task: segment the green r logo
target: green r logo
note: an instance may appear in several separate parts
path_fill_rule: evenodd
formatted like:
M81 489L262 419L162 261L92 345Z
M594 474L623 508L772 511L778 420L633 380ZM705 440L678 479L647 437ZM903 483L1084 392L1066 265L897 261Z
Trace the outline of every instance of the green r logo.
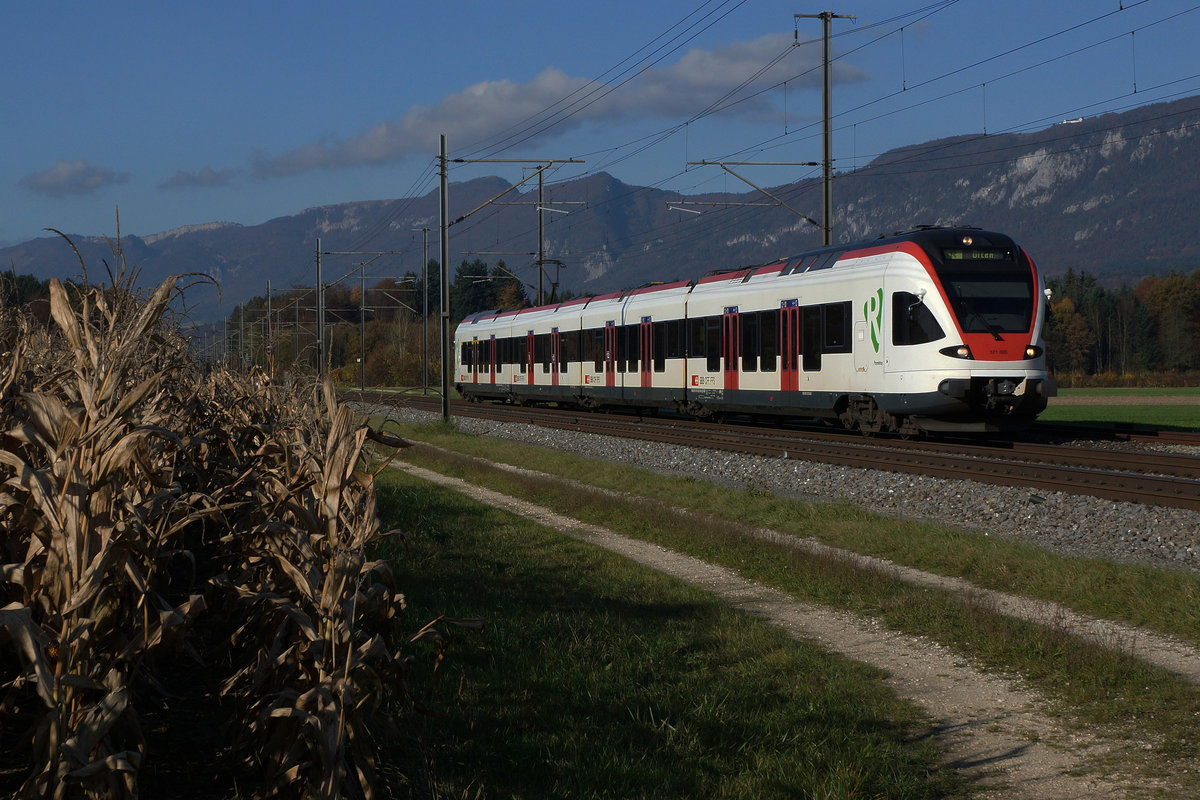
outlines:
M869 324L872 344L875 352L879 353L882 328L883 289L879 288L867 301L864 305L864 318Z

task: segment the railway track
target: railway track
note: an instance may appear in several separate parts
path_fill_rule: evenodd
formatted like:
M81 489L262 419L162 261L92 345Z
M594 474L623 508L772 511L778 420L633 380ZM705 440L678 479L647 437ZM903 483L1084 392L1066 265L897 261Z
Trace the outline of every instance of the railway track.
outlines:
M735 424L715 424L679 418L590 413L569 410L455 402L451 414L538 425L545 427L750 454L953 479L964 479L1029 489L1034 493L1060 491L1117 501L1200 510L1200 456L1125 449L1097 448L1017 441L988 442L922 441L861 437L856 434ZM352 393L347 397L372 402L387 402L440 411L440 399Z

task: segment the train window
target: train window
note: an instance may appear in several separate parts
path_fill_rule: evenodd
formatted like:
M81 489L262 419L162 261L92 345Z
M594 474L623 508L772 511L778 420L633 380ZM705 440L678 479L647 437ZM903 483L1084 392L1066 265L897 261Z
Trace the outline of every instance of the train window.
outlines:
M977 257L976 251L963 251L963 260L950 260L936 267L951 308L964 332L998 335L1002 333L1023 333L1030 329L1035 306L1035 291L1031 269L1024 257L1001 259L985 259Z
M759 353L761 370L765 372L775 371L776 367L778 351L777 329L778 325L778 312L773 310L758 312L759 324L759 336L760 344Z
M624 328L627 334L627 357L626 370L630 372L638 372L639 356L641 349L641 325L629 325Z
M705 334L704 338L707 367L708 372L720 372L722 359L722 318L718 316L705 317Z
M821 367L822 339L822 306L807 306L802 308L802 335L801 350L803 358L803 370L808 371L818 371Z
M598 328L585 332L588 336L586 341L589 348L589 353L587 359L593 362L595 372L604 372L604 330Z
M461 353L460 360L464 367L471 367L470 352L470 342L464 342L461 346Z
M538 334L534 336L534 362L541 365L543 374L550 372L550 359L549 334Z
M582 341L583 331L574 331L564 334L565 350L564 361L569 363L582 360L581 356L582 348Z
M850 301L829 304L823 305L824 330L823 348L824 353L851 353L851 338L850 334L851 320Z
M754 313L739 314L741 345L742 349L741 356L742 372L757 372L759 346L758 315Z
M655 372L665 372L665 362L668 348L667 345L669 327L674 323L671 322L657 322L653 324L653 368Z
M705 340L706 322L704 318L693 318L690 320L689 341L687 353L689 357L700 357L706 353Z
M527 372L529 343L527 337L519 337L515 340L516 346L516 354L518 359L519 371L523 374Z
M909 292L895 292L892 296L892 337L894 345L918 345L936 341L944 337L945 333L921 298Z
M666 330L665 357L670 359L684 357L685 355L683 335L684 331L684 320L672 320L666 323Z

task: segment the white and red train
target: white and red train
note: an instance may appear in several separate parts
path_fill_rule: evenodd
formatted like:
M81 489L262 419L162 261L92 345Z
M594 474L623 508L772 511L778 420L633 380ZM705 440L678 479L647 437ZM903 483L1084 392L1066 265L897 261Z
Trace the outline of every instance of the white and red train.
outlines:
M556 404L587 408L625 407L671 409L699 417L742 413L821 418L866 432L987 432L1028 426L1056 391L1045 370L1042 333L1048 303L1042 277L1027 254L1007 235L970 228L924 228L872 241L820 249L764 265L711 274L697 280L659 284L533 308L475 313L462 321L455 333L455 384L464 399Z

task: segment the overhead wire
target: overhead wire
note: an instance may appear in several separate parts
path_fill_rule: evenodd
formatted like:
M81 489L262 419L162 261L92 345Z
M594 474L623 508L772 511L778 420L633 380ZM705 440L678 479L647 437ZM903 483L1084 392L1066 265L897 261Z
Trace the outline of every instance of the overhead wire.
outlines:
M807 73L802 73L745 96L736 96L742 91L779 62L784 54L778 54L773 57L751 77L727 92L684 122L679 123L620 145L591 152L585 155L606 154L606 158L579 175L573 176L570 180L579 180L596 174L602 169L606 169L632 158L636 155L660 144L685 129L687 125L704 118L709 115L722 112L781 86L788 81L793 81ZM537 123L527 126L492 144L500 149L493 152L502 152L545 132L568 119L590 105L636 77L674 51L677 47L659 56L656 60L648 64L645 59L639 61L637 71L630 73L634 68L630 67L618 73L623 79L620 83L610 88L605 83L605 89L599 97L595 96L601 89L594 87L586 94L581 94L582 87L541 112L555 111L554 113ZM1147 4L1151 0L1141 0L1137 2L1125 4L1118 10L1105 13L1080 22L1058 31L960 67L942 73L909 86L906 78L904 90L887 94L862 104L838 115L843 118L854 113L871 107L903 94L912 96L914 91L923 88L973 69L993 62L1005 56L1010 55L1084 27L1117 14ZM726 158L753 152L762 152L766 150L794 144L812 136L806 132L812 125L779 135L730 153ZM954 4L959 0L944 0L944 2L934 3L917 10L863 27L858 27L854 31L841 35L860 34L865 31L889 25L902 20L909 20L913 15L922 13L933 14ZM1122 34L1079 48L1069 53L1062 53L997 77L989 78L987 82L993 82L1017 75L1112 41L1129 33ZM968 91L979 88L977 84L947 93L937 98L927 98L904 107L846 124L861 124L865 122L871 122ZM675 232L656 229L630 235L630 241L648 241L660 238L665 233L672 237ZM628 62L635 56L667 34L663 33L636 52L585 85L591 86L610 73ZM660 180L656 181L649 187L641 187L634 192L660 187L678 178L689 170L685 169ZM882 40L896 32L894 30L838 56L840 59ZM1196 9L1192 8L1133 30L1141 30L1156 24L1161 24L1167 20ZM726 219L737 220L750 211L721 215ZM815 182L810 185L797 187L795 191L802 194L812 190ZM668 33L693 16L694 12L666 30ZM527 235L531 231L527 229L523 231L514 231L512 237ZM527 123L536 118L536 113L522 121ZM570 105L563 105L564 101L571 98L576 98ZM659 53L667 45L662 45L655 53ZM906 157L915 158L918 153L915 152ZM505 131L510 133L516 124ZM596 208L603 204L594 204L591 208ZM616 202L616 197L606 202ZM730 228L737 222L729 222ZM1168 82L1177 83L1185 79ZM569 229L574 223L567 223ZM712 22L705 30L716 22ZM907 24L913 24L910 20Z

